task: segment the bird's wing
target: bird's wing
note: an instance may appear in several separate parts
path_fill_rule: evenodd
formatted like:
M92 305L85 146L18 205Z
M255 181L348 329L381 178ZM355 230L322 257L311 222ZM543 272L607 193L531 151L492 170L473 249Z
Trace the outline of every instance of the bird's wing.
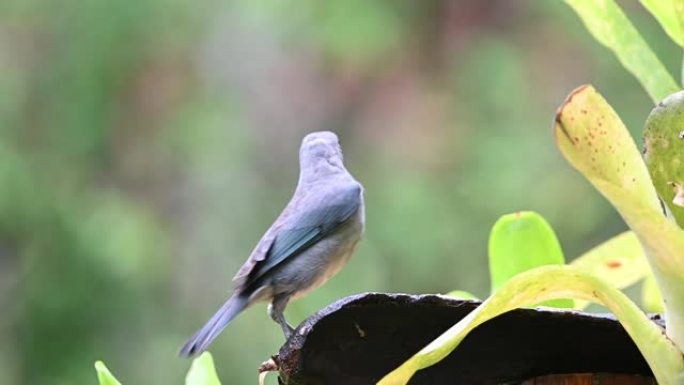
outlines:
M332 232L339 226L345 222L358 210L361 203L361 187L356 183L344 189L337 188L333 191L323 195L323 199L312 202L301 201L284 219L282 226L276 226L272 228L274 236L269 248L262 259L254 262L250 267L243 266L241 270L242 278L240 282L235 282L242 287L247 287L287 259L298 254ZM303 205L309 203L308 207Z
M291 202L274 223L263 236L254 249L249 257L241 267L233 279L233 284L236 290L239 291L243 289L247 284L250 275L256 265L265 259L276 237L276 235L283 226L289 216L293 202Z

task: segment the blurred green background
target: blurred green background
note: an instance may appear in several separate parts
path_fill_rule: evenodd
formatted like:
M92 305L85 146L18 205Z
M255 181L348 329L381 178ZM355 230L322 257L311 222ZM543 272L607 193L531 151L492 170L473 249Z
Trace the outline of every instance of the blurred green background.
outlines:
M296 182L298 145L307 132L326 129L339 133L348 169L366 186L367 234L349 265L323 288L288 306L287 318L295 324L339 297L366 291L442 293L456 288L487 295L486 245L490 228L499 215L518 210L537 210L554 226L569 259L626 228L616 213L561 157L554 146L551 125L555 110L570 90L583 83L594 83L638 137L653 102L607 50L595 43L572 10L559 1L282 1L245 2L170 0L2 0L0 10L0 384L94 384L93 361L101 358L124 384L180 384L190 362L177 358L177 349L229 295L232 276L291 195ZM224 385L256 383L256 367L284 342L280 328L267 317L265 305L256 305L239 317L211 347ZM673 74L678 72L679 51L635 0L620 3Z

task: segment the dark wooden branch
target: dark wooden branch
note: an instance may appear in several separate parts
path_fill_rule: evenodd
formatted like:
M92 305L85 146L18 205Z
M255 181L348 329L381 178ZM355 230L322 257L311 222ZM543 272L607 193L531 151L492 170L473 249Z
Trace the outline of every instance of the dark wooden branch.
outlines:
M280 371L280 383L291 385L340 385L373 384L479 305L479 302L458 300L443 296L367 293L344 298L323 309L300 325L275 358ZM637 349L620 324L611 315L582 313L573 311L520 309L505 314L475 329L452 354L436 365L417 373L409 384L465 384L474 385L518 383L538 376L567 373L625 373L651 377L652 373ZM658 315L651 318L663 325Z

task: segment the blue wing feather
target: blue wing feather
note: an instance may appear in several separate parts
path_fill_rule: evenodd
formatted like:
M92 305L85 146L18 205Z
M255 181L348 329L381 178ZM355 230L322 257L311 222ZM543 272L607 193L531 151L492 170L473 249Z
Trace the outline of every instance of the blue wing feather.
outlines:
M276 237L269 250L265 259L256 265L248 278L247 285L252 284L268 272L289 258L296 255L311 246L343 224L358 210L361 200L361 186L356 184L333 196L322 206L305 210L300 214L294 215L289 225L282 229Z

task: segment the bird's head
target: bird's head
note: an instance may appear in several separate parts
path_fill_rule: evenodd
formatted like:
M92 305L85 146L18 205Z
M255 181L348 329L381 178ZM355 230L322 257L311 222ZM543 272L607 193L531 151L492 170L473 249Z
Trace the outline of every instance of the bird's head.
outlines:
M300 166L302 174L322 176L338 172L346 171L343 164L343 156L337 135L331 131L312 132L305 136L300 147Z

